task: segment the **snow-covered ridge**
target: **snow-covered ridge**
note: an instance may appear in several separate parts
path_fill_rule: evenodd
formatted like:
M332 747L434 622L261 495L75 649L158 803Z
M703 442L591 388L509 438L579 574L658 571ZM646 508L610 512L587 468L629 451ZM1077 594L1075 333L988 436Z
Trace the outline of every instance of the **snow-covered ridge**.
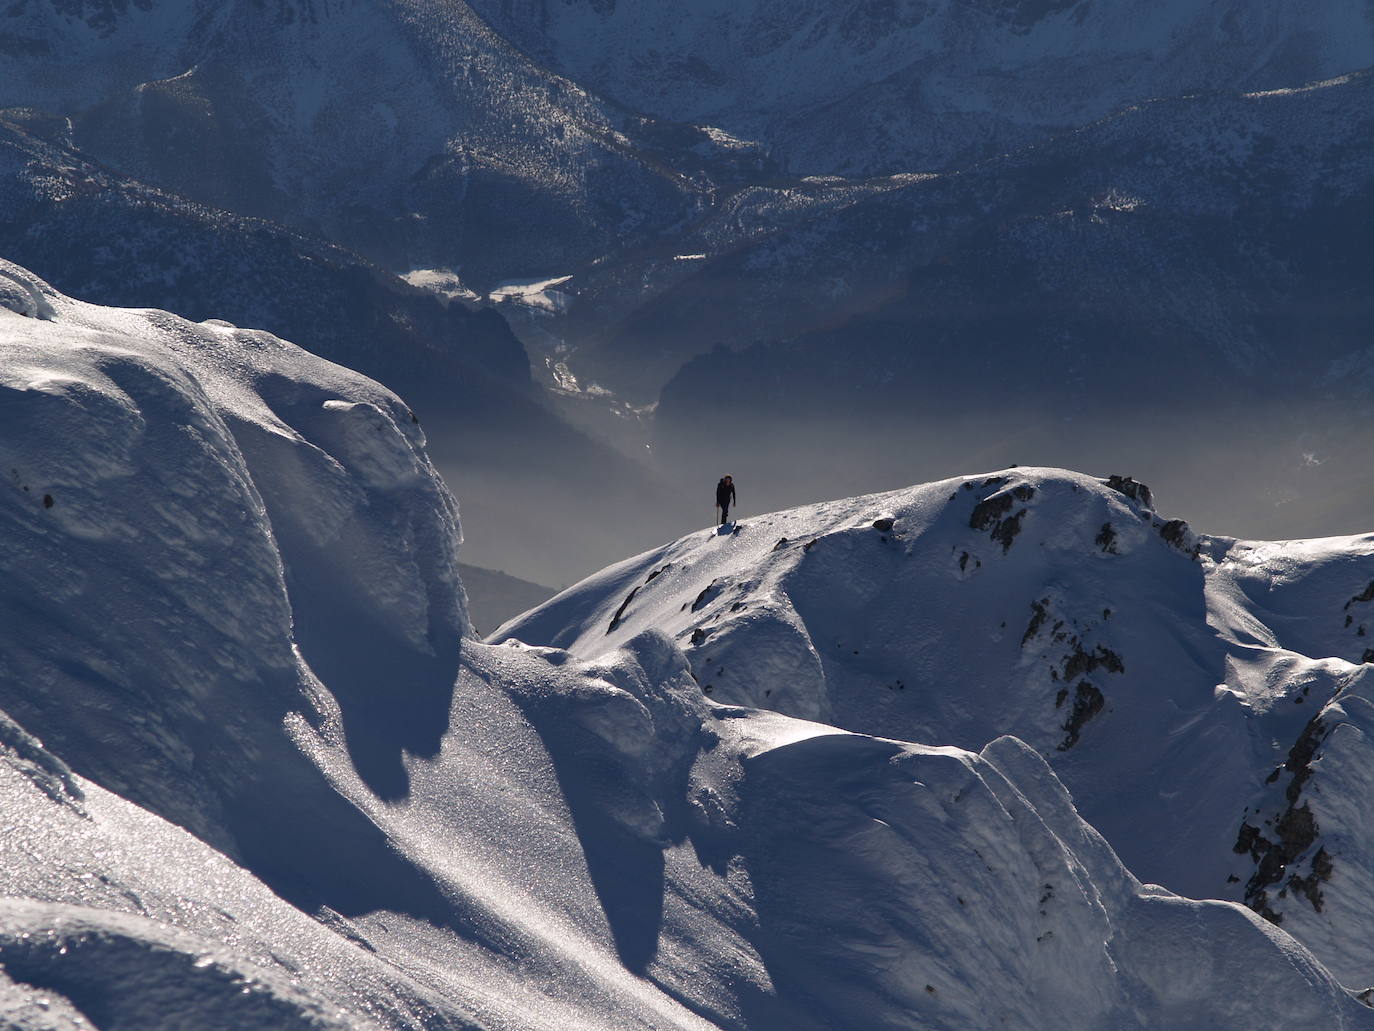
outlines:
M725 1031L893 1027L1128 1028L1374 1027L1374 1015L1290 936L1234 902L1191 900L1137 880L1076 810L1060 779L1032 747L999 733L964 749L989 721L945 719L950 733L916 745L732 703L700 684L702 641L683 650L622 598L576 655L560 648L467 639L454 502L429 466L418 427L395 395L264 332L74 302L15 265L0 266L0 587L0 1020L18 1029L359 1028ZM977 554L943 556L960 584L996 583L998 564L1018 563L1079 494L1084 511L1045 546L1066 561L1085 527L1103 541L1090 569L1134 560L1181 591L1214 556L1183 527L1155 517L1139 487L1031 470L944 491L948 484L779 515L793 536L751 550L753 527L671 545L679 562L716 553L715 587L685 600L694 620L737 598L730 561L782 556L769 590L790 593L795 633L817 635L819 609L795 591L816 559L869 572L836 601L847 606L909 561L917 517L935 517L928 543L958 544L961 519ZM1237 559L1222 588L1236 600L1260 591L1259 571L1288 562L1285 590L1345 591L1336 549L1259 553L1231 543ZM832 669L796 684L786 668L737 682L769 700L808 685L833 719L844 715ZM781 659L783 598L732 632ZM1221 704L1258 711L1276 678L1236 676ZM1237 600L1219 637L1242 648L1255 607ZM1079 665L1123 644L1083 626ZM1057 627L1045 622L1027 666L1055 658ZM1070 575L1044 611L1078 618ZM1068 755L1087 754L1110 712L1087 721ZM652 579L678 593L692 589L690 564ZM1329 676L1351 681L1341 705L1359 697L1351 666L1330 662ZM1350 865L1318 812L1338 879ZM1255 810L1248 844L1263 852L1264 814ZM1302 796L1323 791L1325 770L1303 775ZM948 687L978 692L976 663ZM1348 599L1355 630L1369 590ZM647 557L614 575L639 580ZM1330 684L1312 674L1312 707Z
M493 642L507 635L588 656L650 628L672 635L688 656L704 693L718 702L762 707L870 734L975 748L1000 734L1016 734L1043 754L1069 787L1079 808L1135 872L1189 895L1242 900L1299 934L1345 978L1374 981L1374 960L1361 929L1368 920L1369 834L1349 801L1364 797L1363 773L1374 760L1362 732L1374 688L1367 634L1374 570L1374 537L1261 544L1197 535L1185 523L1156 515L1148 488L1120 476L1104 480L1053 470L1020 468L744 519L730 529L703 531L609 568L496 631Z

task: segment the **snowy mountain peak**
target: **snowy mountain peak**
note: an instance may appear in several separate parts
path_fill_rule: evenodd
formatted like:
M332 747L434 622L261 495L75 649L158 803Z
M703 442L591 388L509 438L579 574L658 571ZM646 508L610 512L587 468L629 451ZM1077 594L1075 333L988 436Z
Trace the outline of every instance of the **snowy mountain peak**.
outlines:
M649 627L671 634L688 656L702 693L720 703L769 709L871 735L978 749L1001 734L1013 734L1041 752L1068 786L1080 810L1137 874L1186 894L1242 900L1267 917L1311 930L1313 946L1346 977L1365 908L1358 890L1331 880L1345 860L1363 870L1365 834L1357 817L1327 807L1348 789L1331 754L1342 745L1364 752L1362 735L1346 737L1333 728L1362 725L1363 699L1373 686L1363 644L1374 564L1374 543L1367 537L1280 543L1243 542L1197 534L1183 521L1157 515L1150 489L1128 477L1097 478L1050 469L1016 468L754 517L696 534L609 568L500 629L492 640L511 636L589 656Z
M689 537L609 569L496 632L588 653L649 627L672 633L689 653L704 690L720 701L794 711L770 692L782 690L804 718L831 719L844 704L826 689L828 665L900 669L902 663L881 654L898 622L932 620L951 595L958 598L956 612L998 599L993 637L1021 651L1085 646L1064 632L1065 620L1048 618L1066 591L1056 574L1082 565L1094 579L1096 597L1109 597L1101 576L1122 566L1200 580L1197 538L1184 522L1154 515L1149 489L1126 476L1102 480L1058 471L1017 468L990 475L957 478L925 486L765 515ZM1084 662L1091 671L1104 661L1071 649L1062 671L1070 681ZM1107 622L1103 605L1076 616L1088 635ZM983 725L939 740L988 740L995 728ZM750 647L748 661L729 661L737 633ZM791 677L780 677L763 654L792 668ZM812 632L840 618L847 627ZM1020 598L1010 585L1026 585Z

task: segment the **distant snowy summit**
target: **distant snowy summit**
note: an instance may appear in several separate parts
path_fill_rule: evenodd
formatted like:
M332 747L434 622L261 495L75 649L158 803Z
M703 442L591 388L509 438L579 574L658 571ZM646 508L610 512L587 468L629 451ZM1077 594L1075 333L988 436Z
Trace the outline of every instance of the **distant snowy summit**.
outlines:
M18 266L0 262L0 877L0 1023L23 1031L296 1029L814 1031L922 1026L936 1029L1373 1027L1362 924L1365 667L1332 656L1362 643L1374 572L1366 539L1261 546L1202 536L1158 515L1140 484L1022 468L746 519L624 562L509 625L527 638L484 645L471 636L457 570L458 515L405 402L376 384L262 331L74 301ZM1084 822L1066 782L1108 835Z

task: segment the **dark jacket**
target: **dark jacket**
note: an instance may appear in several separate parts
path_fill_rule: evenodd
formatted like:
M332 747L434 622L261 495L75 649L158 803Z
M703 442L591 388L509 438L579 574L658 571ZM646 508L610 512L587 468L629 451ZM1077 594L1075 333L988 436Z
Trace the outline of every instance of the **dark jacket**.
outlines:
M735 488L733 483L727 484L723 478L718 483L716 490L716 505L723 508L734 502L735 498Z

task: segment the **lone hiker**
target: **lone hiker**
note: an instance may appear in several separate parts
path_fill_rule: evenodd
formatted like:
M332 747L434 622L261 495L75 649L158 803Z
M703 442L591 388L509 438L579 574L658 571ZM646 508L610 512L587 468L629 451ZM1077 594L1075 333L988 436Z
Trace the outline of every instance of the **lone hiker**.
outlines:
M735 500L735 489L731 475L724 475L717 485L716 492L716 504L720 511L720 525L725 525L728 521L728 511L730 506Z

